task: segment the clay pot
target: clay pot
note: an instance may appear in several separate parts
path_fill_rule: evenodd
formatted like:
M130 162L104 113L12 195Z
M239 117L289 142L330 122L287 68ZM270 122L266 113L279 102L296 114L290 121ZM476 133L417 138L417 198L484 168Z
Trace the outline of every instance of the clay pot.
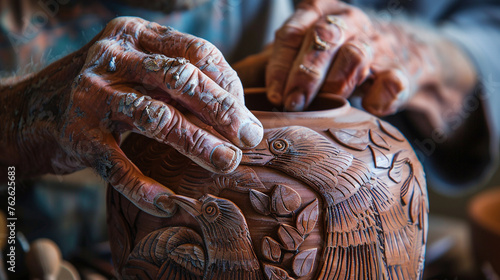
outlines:
M471 201L468 211L471 225L471 232L472 244L477 265L485 275L487 279L497 279L500 275L500 187L482 192L474 197Z
M330 94L318 97L307 112L279 112L268 103L262 90L253 90L246 93L246 104L265 126L264 140L252 150L243 151L242 162L235 172L227 175L213 174L199 167L170 147L138 135L130 136L121 147L126 154L144 173L173 190L176 194L172 199L179 207L172 218L157 218L142 212L111 187L108 194L108 219L115 270L122 275L155 279L184 279L187 275L196 279L376 279L389 277L393 279L417 279L422 275L427 229L428 202L425 177L421 166L412 148L401 133L391 125L349 105L345 99Z

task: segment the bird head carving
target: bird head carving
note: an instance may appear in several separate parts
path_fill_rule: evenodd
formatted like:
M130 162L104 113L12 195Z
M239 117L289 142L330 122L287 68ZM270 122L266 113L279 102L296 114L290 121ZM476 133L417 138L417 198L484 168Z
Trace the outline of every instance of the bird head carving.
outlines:
M266 129L263 139L259 145L252 149L243 152L241 164L248 165L269 166L288 173L296 171L300 173L301 169L305 171L309 170L315 166L325 164L325 160L334 158L342 151L336 147L325 137L313 130L305 127L297 126L286 127L270 129Z
M270 164L281 158L289 158L298 157L308 150L314 148L314 136L316 136L310 133L318 134L308 128L293 126L291 127L273 129L266 129L263 140L256 147L250 150L244 151L241 163L248 165L258 165L262 166Z
M169 196L174 202L191 215L201 224L204 229L212 228L215 226L222 230L234 231L243 230L247 228L246 222L242 212L234 203L229 200L206 194L199 199L190 198L186 196L178 195Z

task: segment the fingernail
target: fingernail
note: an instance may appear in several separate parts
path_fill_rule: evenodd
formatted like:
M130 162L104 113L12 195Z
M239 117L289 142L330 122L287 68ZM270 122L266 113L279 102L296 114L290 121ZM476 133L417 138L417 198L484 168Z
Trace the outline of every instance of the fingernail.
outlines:
M168 215L172 215L176 212L177 206L177 204L171 199L170 199L168 194L160 194L155 197L154 204L157 208L164 212L170 214Z
M277 105L281 105L282 101L282 96L281 96L279 83L277 81L273 81L275 82L272 82L267 93L268 100L273 104L279 106Z
M263 137L263 127L258 124L253 122L249 122L242 125L239 130L239 138L244 148L252 148L259 144Z
M241 151L235 148L222 144L215 147L212 151L210 155L210 159L212 163L217 170L222 173L228 173L233 171L238 165L241 159Z
M296 90L290 94L286 99L285 104L285 109L288 111L302 111L304 110L305 102L305 95L302 91L298 90Z

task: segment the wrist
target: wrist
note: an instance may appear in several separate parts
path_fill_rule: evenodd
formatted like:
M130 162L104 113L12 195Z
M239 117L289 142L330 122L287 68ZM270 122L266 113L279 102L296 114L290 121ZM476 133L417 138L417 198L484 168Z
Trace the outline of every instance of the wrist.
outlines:
M37 73L0 80L0 103L2 107L0 114L2 125L0 129L0 165L14 165L18 167L20 175L31 176L51 172L52 168L51 160L59 146L54 135L57 133L58 122L62 121L62 116L69 104L71 84L80 71L85 61L86 53L83 49L53 63Z

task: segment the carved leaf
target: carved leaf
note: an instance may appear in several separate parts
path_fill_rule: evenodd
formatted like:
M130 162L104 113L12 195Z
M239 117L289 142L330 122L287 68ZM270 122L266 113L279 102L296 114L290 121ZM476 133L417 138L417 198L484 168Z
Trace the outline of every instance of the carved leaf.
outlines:
M391 166L391 162L389 159L383 152L376 148L370 145L370 150L371 150L374 162L376 168L388 168Z
M312 271L315 261L317 252L317 248L312 248L314 249L309 249L298 253L294 258L292 267L295 274L300 277L307 276Z
M391 137L398 141L403 142L404 142L405 139L403 135L394 127L390 124L386 122L381 120L377 120L381 129L381 130Z
M254 209L258 212L264 215L269 215L270 213L270 200L269 196L263 193L256 190L251 189L249 194L251 203Z
M333 129L328 129L329 132L336 141L345 146L357 150L362 151L366 149L369 143L368 134L368 129L359 130L353 129L335 129L331 128Z
M285 224L281 224L278 230L278 235L285 249L294 251L295 250L299 247L304 240L302 236L298 230L291 226Z
M277 267L272 265L264 264L264 271L267 279L270 280L294 280L294 278L290 277L286 271L281 268Z
M380 134L373 130L370 130L370 138L373 143L377 146L384 149L389 150L390 148L390 146L386 141Z
M281 247L279 243L272 238L268 236L267 236L263 238L262 243L262 252L265 258L270 261L275 262L279 262L279 261L281 257Z
M290 187L283 185L277 185L274 189L271 198L271 211L279 215L287 215L299 208L301 204L301 198L299 194L295 190Z
M396 183L400 183L402 180L403 172L404 168L409 161L409 159L407 158L401 158L401 155L402 151L401 151L397 153L396 154L393 159L393 162L389 171L389 177Z
M296 226L298 230L303 236L310 233L314 228L318 219L319 213L318 205L318 201L319 200L315 199L309 205L305 207L297 217Z

